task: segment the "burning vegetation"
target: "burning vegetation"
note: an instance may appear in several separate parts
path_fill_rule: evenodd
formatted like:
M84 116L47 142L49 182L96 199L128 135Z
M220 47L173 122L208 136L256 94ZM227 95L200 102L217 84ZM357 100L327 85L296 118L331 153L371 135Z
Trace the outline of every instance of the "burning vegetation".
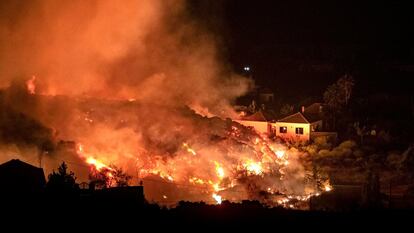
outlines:
M306 176L306 170L301 161L306 160L305 155L295 150L289 150L286 146L273 143L255 132L230 120L225 121L218 118L207 118L193 113L189 117L193 124L201 126L199 132L195 132L188 140L192 141L191 145L186 141L175 140L172 145L165 145L166 148L174 148L162 152L158 149L140 148L140 153L129 158L125 158L121 160L128 160L135 165L130 167L130 171L135 168L138 179L143 179L148 189L148 197L158 202L172 204L179 200L205 201L209 202L214 201L219 204L223 200L228 200L236 202L247 199L259 200L268 205L282 205L292 207L291 201L306 201L313 195L318 195L322 191L331 191L329 181L325 181L322 186L318 187L318 182ZM79 145L78 154L89 164L109 181L112 179L114 169L88 154ZM104 160L111 160L99 153L94 156ZM106 185L111 186L116 184L105 182ZM211 132L221 128L220 132ZM188 109L184 111L192 112Z
M251 129L229 119L201 116L188 107L175 108L143 104L136 101L110 101L102 99L80 98L65 98L61 101L58 97L28 94L21 104L26 105L25 101L34 101L38 104L46 107L71 105L76 107L65 114L76 127L74 132L71 125L48 124L52 128L62 133L47 136L53 146L49 149L38 147L39 152L43 157L45 168L54 167L53 160L64 160L85 165L76 172L83 179L88 178L96 188L128 185L132 182L144 181L147 199L166 205L173 205L180 200L203 201L210 203L220 203L224 200L236 202L248 199L259 200L264 204L271 206L279 205L298 208L313 195L318 195L322 192L332 190L328 180L313 179L311 164L306 153L271 140ZM61 139L71 139L77 143L65 146ZM148 119L148 112L163 112L163 114ZM38 129L32 128L31 134L36 135ZM39 123L46 121L40 117ZM168 121L162 117L168 115ZM30 110L26 115L32 115ZM6 96L9 90L4 92ZM64 137L59 135L69 135Z
M199 25L190 19L185 10L185 1L167 2L154 0L137 1L131 0L121 5L116 1L73 1L57 5L51 1L35 1L27 5L12 6L14 11L30 6L33 12L19 19L20 25L12 32L7 32L7 22L1 21L1 39L18 42L9 46L2 41L0 63L10 68L0 72L4 88L1 92L1 139L4 146L2 154L19 153L24 159L35 152L35 158L46 170L50 170L63 160L78 167L74 169L80 180L89 180L98 188L127 185L133 182L144 181L147 199L167 205L172 205L180 200L201 201L220 204L224 200L236 202L247 199L256 200L270 206L280 205L299 209L303 202L313 196L332 189L328 181L315 179L312 173L312 165L306 154L286 145L273 142L262 135L231 120L236 114L232 111L231 102L246 91L251 83L248 79L235 75L221 64L216 43L209 34L199 29ZM45 38L34 37L40 32ZM34 48L26 48L25 44L32 44ZM91 9L86 12L73 9ZM16 56L25 62L16 62ZM10 79L24 73L20 78Z

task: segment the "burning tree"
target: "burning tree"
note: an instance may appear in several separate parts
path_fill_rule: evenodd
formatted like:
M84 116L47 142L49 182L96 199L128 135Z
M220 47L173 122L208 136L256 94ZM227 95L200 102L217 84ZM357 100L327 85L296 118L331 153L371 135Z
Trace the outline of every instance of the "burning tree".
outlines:
M111 166L101 168L93 167L91 170L90 176L90 181L93 186L100 189L104 188L115 187L123 187L128 186L130 181L133 177L129 175L120 168L114 165L109 165Z

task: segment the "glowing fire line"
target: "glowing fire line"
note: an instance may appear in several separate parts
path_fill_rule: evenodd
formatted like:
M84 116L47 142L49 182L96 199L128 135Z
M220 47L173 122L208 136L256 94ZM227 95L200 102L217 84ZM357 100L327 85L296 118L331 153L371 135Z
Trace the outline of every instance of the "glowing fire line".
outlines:
M289 157L287 152L279 146L276 150L263 138L257 137L252 140L251 144L256 154L255 159L251 158L246 159L240 158L239 166L233 167L227 167L220 161L211 161L214 166L216 177L206 178L207 177L188 176L184 179L180 177L179 173L171 166L167 171L166 167L156 165L154 169L142 169L142 175L137 177L141 179L144 178L150 174L158 176L168 182L172 182L178 186L192 187L197 188L202 188L209 192L216 204L221 204L223 199L222 195L219 195L218 192L227 190L237 185L237 180L231 175L243 170L247 176L263 176L271 171L270 165L274 163L279 166L279 170L282 180L285 173L284 169L289 165ZM98 171L106 170L106 176L113 177L112 173L113 169L97 158L86 154L82 144L78 144L78 153L85 161L88 164ZM295 200L300 201L306 201L313 196L317 196L321 193L315 191L314 193L310 193L302 196L287 196L274 201L279 205L286 207L292 208L291 201ZM198 153L186 143L182 143L182 147L187 152L195 156ZM332 190L332 186L330 185L329 180L320 188L324 192L328 192ZM266 191L270 194L278 194L278 190L274 191L270 186ZM231 127L234 132L239 133L237 127ZM189 185L178 183L181 181L187 182ZM190 157L183 157L189 161ZM162 197L166 200L166 194ZM194 158L196 161L199 157Z

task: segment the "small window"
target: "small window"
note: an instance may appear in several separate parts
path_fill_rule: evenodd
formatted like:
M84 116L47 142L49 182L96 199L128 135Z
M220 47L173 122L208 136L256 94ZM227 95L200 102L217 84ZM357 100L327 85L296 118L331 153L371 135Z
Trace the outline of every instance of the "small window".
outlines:
M287 133L287 127L280 127L279 132L282 133Z
M299 127L295 129L296 134L300 134L303 135L303 128L301 127Z

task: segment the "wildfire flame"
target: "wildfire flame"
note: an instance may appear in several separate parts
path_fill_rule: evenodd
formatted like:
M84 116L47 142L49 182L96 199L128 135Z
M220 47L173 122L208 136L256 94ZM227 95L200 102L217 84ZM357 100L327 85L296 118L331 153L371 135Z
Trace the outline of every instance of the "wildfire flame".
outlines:
M217 175L220 179L223 179L225 175L223 167L221 167L221 165L217 162L215 160L215 167Z
M221 204L222 202L222 197L221 196L214 193L213 192L212 196L214 200L215 200L217 204Z
M285 151L279 150L280 151L276 151L275 153L278 159L283 159L285 154Z
M242 164L244 165L243 166L247 171L250 174L258 175L262 174L263 170L262 166L260 162L256 162L251 160L249 160L245 162L247 163Z
M36 78L34 75L31 77L32 78L26 81L26 86L28 93L34 95L36 92L36 87L35 82Z
M333 188L332 187L329 182L329 180L325 181L323 184L323 189L322 187L323 191L328 192L332 191Z
M277 170L280 174L280 180L283 180L290 163L289 162L290 157L288 152L280 145L273 146L267 139L260 137L255 137L245 143L253 149L256 156L240 157L238 162L232 165L222 160L203 160L204 156L203 152L197 152L189 146L188 142L183 142L181 145L184 150L179 158L171 161L167 164L160 160L152 161L148 164L144 162L144 167L140 169L139 176L140 180L150 175L154 175L159 177L167 182L174 183L184 183L201 188L205 188L205 192L210 194L210 196L216 204L222 204L223 196L231 200L231 196L227 197L226 191L240 184L237 177L233 174L244 174L248 176L262 178L271 174ZM101 160L91 154L85 153L83 144L78 144L78 153L84 160L88 164L97 171L105 171L105 175L112 178L114 170ZM288 208L294 208L296 202L309 200L312 196L319 195L319 191L315 190L301 195L293 194L279 197L273 201L277 205L281 205ZM210 176L208 171L205 173L200 173L186 176L177 168L183 166L197 166L193 169L204 167L207 169L213 169ZM263 191L271 195L280 195L280 190L276 187L264 187ZM327 192L331 191L332 187L327 180L322 186L320 190ZM241 131L236 127L231 127L230 134L234 136L241 135ZM150 164L153 166L146 168L145 166ZM161 199L166 199L166 193Z
M32 63L26 68L15 65L19 72L30 70L42 73L42 86L34 75L24 82L18 82L20 89L40 98L20 98L12 87L7 101L17 99L13 113L21 113L36 126L28 128L44 142L74 141L84 143L78 145L78 152L73 152L72 143L63 143L56 152L65 156L76 153L90 171L106 178L118 176L119 170L111 162L129 174L135 174L138 180L153 179L157 193L153 197L162 199L162 195L168 196L168 202L184 200L230 200L235 202L250 198L275 205L282 195L289 200L302 200L319 192L332 190L331 186L318 187L319 183L305 176L307 171L298 161L298 156L284 145L273 141L251 128L243 126L227 117L238 117L230 103L247 91L251 85L250 80L229 75L229 79L220 76L231 71L220 65L213 37L207 36L202 40L195 40L194 34L204 35L202 28L193 28L193 21L180 22L185 8L172 2L164 5L161 0L138 0L123 4L115 3L78 5L80 0L74 5L48 4L32 7L33 16L42 15L32 28L25 21L36 17L26 17L19 25L23 26L22 30L13 30L19 35L29 35L22 42L33 42L35 53L21 49L9 49L13 53L24 51L21 61ZM52 46L37 40L37 32L50 32L50 38L56 39ZM89 26L76 28L76 40L69 39L66 35L80 21ZM90 11L78 12L74 18L71 9L85 9L94 6ZM169 33L169 28L176 28L180 33ZM175 65L175 59L183 60L183 65ZM28 60L28 54L40 55ZM84 12L95 12L94 18ZM81 60L79 54L72 51L83 51ZM115 13L114 17L108 20L108 16ZM63 30L55 30L56 24ZM180 43L188 40L195 43Z
M109 178L109 183L106 185L111 186L112 186L112 184L111 179L115 176L113 175L114 169L107 165L101 161L96 159L92 156L85 155L84 148L85 147L81 144L78 144L77 147L77 151L78 155L84 159L87 164L91 166L92 170L94 170L98 172L104 172L103 174Z
M201 179L196 177L193 177L189 179L189 182L195 184L201 184L202 185L206 183Z
M96 159L92 157L88 157L86 160L87 163L93 166L96 170L100 171L104 168L108 169L109 170L111 171L114 170L102 162L97 160Z
M194 155L196 155L197 154L194 149L191 148L187 143L183 143L183 149L184 147L187 151L188 152Z

